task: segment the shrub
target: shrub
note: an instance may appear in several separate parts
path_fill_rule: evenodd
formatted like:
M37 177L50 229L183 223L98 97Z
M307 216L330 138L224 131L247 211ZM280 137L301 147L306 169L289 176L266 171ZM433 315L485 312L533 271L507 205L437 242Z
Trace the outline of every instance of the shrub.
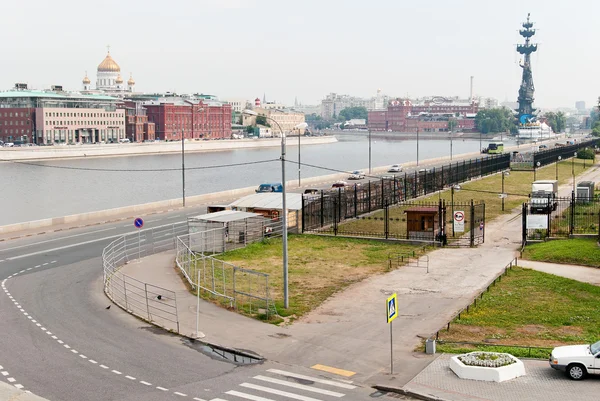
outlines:
M464 364L468 366L474 366L496 368L510 365L516 363L515 359L511 355L504 353L475 352L459 356L458 359Z

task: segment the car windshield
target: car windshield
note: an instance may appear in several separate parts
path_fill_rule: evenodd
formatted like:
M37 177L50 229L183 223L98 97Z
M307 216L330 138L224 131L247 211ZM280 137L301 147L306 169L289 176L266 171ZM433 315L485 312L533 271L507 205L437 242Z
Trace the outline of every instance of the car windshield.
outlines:
M595 355L596 354L599 352L600 352L600 341L599 341L595 343L590 345L590 350L591 354Z
M262 192L270 192L272 190L271 185L265 184L263 184L259 186L259 191Z
M359 171L355 171L351 174L360 174L360 172Z

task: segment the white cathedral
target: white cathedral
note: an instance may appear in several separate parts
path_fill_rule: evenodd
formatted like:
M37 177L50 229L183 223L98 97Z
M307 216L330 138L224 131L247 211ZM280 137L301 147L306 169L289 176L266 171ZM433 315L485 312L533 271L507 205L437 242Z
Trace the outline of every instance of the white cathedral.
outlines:
M121 75L121 70L119 66L110 55L110 51L109 50L104 60L98 65L97 69L96 84L95 89L91 89L91 81L87 75L87 72L82 82L84 93L104 93L116 96L123 95L134 92L135 88L135 82L131 74L126 85Z

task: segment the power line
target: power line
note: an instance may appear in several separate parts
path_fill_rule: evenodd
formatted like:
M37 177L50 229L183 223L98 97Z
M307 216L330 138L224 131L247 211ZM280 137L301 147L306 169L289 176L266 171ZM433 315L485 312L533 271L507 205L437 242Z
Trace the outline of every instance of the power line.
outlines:
M119 172L157 172L178 171L182 171L181 167L176 168L154 169L117 169L95 168L49 165L31 162L17 161L14 160L0 159L0 162L7 162L37 167L51 168L58 169L81 171ZM243 166L267 163L278 161L281 159L270 159L268 160L262 160L249 162L235 163L219 165L202 166L192 167L186 167L186 170L200 170L221 168Z

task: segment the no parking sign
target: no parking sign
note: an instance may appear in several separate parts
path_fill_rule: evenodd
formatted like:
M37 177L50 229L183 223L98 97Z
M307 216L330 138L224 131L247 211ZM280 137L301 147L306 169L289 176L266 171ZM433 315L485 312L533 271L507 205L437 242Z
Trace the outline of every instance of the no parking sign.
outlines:
M466 231L464 229L465 215L464 211L456 211L454 212L453 221L453 229L455 233L458 232L462 232Z

